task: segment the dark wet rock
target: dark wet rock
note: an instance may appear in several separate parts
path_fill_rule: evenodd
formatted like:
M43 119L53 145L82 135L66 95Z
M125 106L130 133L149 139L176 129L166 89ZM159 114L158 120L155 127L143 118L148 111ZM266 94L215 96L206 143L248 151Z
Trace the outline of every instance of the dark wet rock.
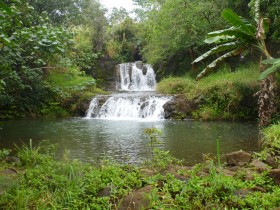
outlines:
M243 198L250 194L251 193L253 192L249 189L245 188L244 189L236 190L238 191L234 192L235 195L239 197Z
M261 187L257 186L256 186L251 189L251 190L255 192L261 192L266 193L267 191L267 190Z
M11 156L7 156L6 158L6 162L9 163L13 163L17 165L20 165L21 163L20 159L17 157Z
M278 168L278 162L277 164L276 158L272 157L273 156L268 155L266 159L264 160L264 164L265 163L272 167L273 168Z
M109 197L112 193L112 192L115 187L112 183L111 185L106 186L105 188L101 190L97 193L97 197Z
M189 180L190 179L186 177L181 175L175 174L174 173L174 177L179 180L184 182L188 182Z
M196 174L200 177L205 177L209 176L209 173L207 173L203 171L199 172Z
M234 166L229 168L228 169L228 170L233 171L235 172L239 170L239 166Z
M142 69L143 69L143 62L141 61L136 61L135 63L137 68Z
M235 175L236 173L237 172L227 169L223 169L223 171L222 171L225 176L231 177Z
M269 173L269 175L275 182L276 183L279 185L280 185L280 169L272 169Z
M164 113L165 111L165 116L163 116L167 119L171 118L176 119L183 119L192 114L191 113L195 108L196 107L194 103L193 102L186 99L185 96L181 95L174 96L173 99L172 99L163 105Z
M144 76L145 74L146 76L148 69L148 67L147 66L143 66L142 71Z
M119 210L137 210L148 209L150 205L150 201L147 197L147 194L151 193L153 189L153 187L152 185L148 185L148 186L142 188L130 194L124 198L123 199L120 204Z
M241 150L239 151L234 152L227 154L226 153L227 163L230 166L243 166L249 163L252 157L253 156L249 153Z
M261 172L269 170L270 168L267 164L261 161L254 159L251 163L250 165L256 170L259 172Z
M19 173L14 169L6 169L2 171L0 171L1 174L8 175L13 175Z
M254 172L248 169L245 170L246 173L244 179L246 181L253 181L255 178L253 173Z
M145 176L146 176L150 177L155 175L157 173L153 170L149 169L141 169L140 172L142 174Z

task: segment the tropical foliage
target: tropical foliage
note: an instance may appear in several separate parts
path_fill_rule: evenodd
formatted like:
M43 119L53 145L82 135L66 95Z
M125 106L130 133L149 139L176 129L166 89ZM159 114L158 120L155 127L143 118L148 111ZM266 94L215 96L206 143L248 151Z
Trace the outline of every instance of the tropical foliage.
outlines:
M256 0L251 2L250 5L254 15L255 25L251 23L247 20L239 16L231 10L227 9L222 12L222 17L229 23L231 27L227 29L208 33L208 36L205 42L211 44L219 44L196 59L193 63L199 62L213 54L219 53L225 51L226 52L211 63L196 77L200 79L214 69L218 63L230 57L236 56L241 54L253 47L258 49L267 59L272 59L272 58L268 51L265 43L266 35L269 29L269 20L261 16L260 9L260 5L261 1ZM274 65L263 73L261 75L262 80L260 85L259 98L259 109L260 125L263 126L268 125L273 115L277 112L276 97L276 83L272 74L274 72L278 69L277 62L273 60ZM260 66L260 72L264 71ZM269 63L269 60L264 63Z

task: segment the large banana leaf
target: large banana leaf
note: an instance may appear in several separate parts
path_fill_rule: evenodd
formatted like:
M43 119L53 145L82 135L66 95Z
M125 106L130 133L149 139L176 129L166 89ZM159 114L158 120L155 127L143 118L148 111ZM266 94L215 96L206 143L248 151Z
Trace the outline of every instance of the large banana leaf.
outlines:
M249 35L254 36L254 35L256 32L256 27L254 25L246 23L248 22L246 21L237 15L236 13L229 9L225 9L222 13L222 17L233 26L236 28L238 28L245 33L247 33Z
M255 38L255 37L244 32L239 29L232 27L233 28L218 31L212 32L207 34L207 39L203 41L207 43L216 43L220 41L229 40L236 39L243 40L246 42L254 42Z
M224 44L218 46L213 48L197 58L192 62L192 64L197 63L213 54L221 52L226 50L230 50L242 47L244 45L241 42L237 41L233 42L232 42Z
M280 70L280 59L271 59L267 60L264 60L262 63L266 65L272 65L272 66L268 68L263 72L260 75L259 79L262 80L264 79L271 74L276 72Z
M218 64L220 62L226 59L227 58L241 54L244 50L244 48L238 48L240 49L233 50L227 53L215 60L206 67L196 78L196 80L198 80L205 76L206 75L214 69Z
M216 36L210 37L204 40L204 42L209 44L216 43L223 43L232 41L236 40L236 37L234 36L218 35Z

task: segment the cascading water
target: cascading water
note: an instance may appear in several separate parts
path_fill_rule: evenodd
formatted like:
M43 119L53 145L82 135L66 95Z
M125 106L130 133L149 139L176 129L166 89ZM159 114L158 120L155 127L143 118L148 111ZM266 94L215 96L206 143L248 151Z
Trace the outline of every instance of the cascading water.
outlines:
M117 82L116 87L117 90L124 91L153 91L155 90L156 82L156 76L154 71L150 65L146 64L142 65L142 64L137 65L137 63L126 63L118 65L116 75Z
M116 72L116 89L123 92L121 93L113 94L108 97L104 96L95 97L91 102L86 114L86 118L93 118L117 120L135 120L142 119L155 120L164 119L164 112L163 105L173 97L167 96L163 96L155 94L156 80L155 78L156 76L151 66L147 64L142 64L142 62L138 62L136 63L132 63L118 64Z

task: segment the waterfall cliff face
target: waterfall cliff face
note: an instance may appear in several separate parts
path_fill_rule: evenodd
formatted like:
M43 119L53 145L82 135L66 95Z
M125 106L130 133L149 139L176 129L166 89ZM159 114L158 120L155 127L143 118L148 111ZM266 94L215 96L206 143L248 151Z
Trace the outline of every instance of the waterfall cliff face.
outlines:
M163 96L155 94L156 82L156 76L154 71L150 65L139 62L134 63L129 63L119 64L116 69L116 90L120 91L121 93L112 94L106 98L104 103L104 96L95 97L91 102L88 110L85 118L93 118L117 120L137 120L141 119L154 120L164 119L164 112L163 105L173 97Z

